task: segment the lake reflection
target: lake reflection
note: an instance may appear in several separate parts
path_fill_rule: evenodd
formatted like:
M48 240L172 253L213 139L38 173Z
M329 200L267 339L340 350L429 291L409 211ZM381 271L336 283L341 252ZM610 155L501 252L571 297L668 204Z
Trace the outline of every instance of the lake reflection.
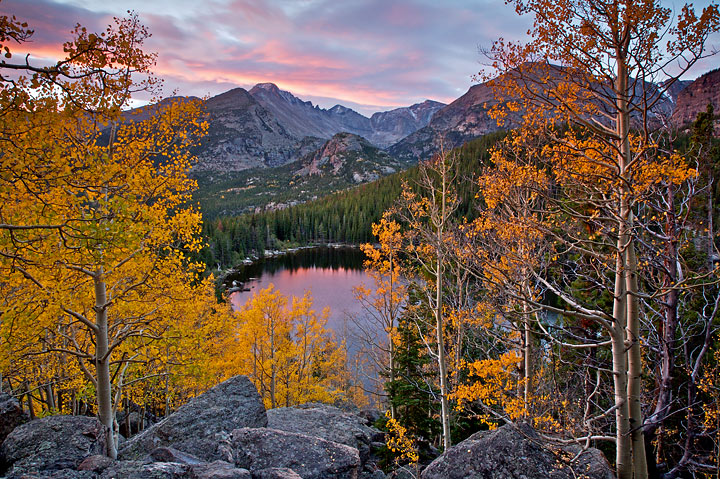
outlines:
M345 336L345 320L348 314L357 315L361 312L360 304L355 300L353 289L363 283L369 286L371 281L362 268L364 254L357 248L344 247L338 248L323 247L302 250L288 254L263 260L253 264L241 267L237 274L227 278L230 283L234 280L244 284L249 291L234 292L229 297L234 309L238 310L257 292L268 287L272 283L283 295L301 297L309 290L314 298L313 307L319 313L327 306L331 311L327 324L340 336Z

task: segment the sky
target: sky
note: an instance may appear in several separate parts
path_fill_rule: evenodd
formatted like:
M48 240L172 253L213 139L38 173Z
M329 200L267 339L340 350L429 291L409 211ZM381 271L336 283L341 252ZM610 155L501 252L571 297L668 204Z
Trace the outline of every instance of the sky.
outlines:
M27 49L38 63L62 55L61 45L77 22L94 31L101 31L117 16L125 16L128 10L135 11L152 34L145 48L158 53L156 74L165 80L165 95L212 96L238 86L248 89L257 83L271 82L303 99L326 108L341 104L366 115L431 99L448 103L462 95L473 85L472 76L484 68L480 48L489 47L496 38L523 40L532 18L519 16L501 0L0 0L0 15L13 15L28 22L35 33ZM719 55L690 71L689 79L720 65ZM720 50L720 35L713 35L710 43ZM694 4L699 8L714 0L705 0ZM676 7L670 0L666 6Z

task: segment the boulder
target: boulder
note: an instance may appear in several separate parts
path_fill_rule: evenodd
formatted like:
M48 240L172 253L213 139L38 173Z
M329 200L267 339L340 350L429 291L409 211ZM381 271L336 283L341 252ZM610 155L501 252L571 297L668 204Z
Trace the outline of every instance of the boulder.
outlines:
M15 429L5 440L0 448L1 453L11 474L18 474L42 471L50 472L65 469L76 469L83 460L90 456L106 454L106 436L104 426L95 418L76 416L50 416L23 424Z
M369 458L372 442L383 439L383 433L375 428L368 426L366 419L355 414L343 411L337 407L315 403L315 404L273 409L267 411L268 421L268 427L279 430L313 436L352 447L359 450L361 463L365 464Z
M29 420L27 413L25 413L16 399L8 394L2 393L0 396L0 444L4 441L7 436L18 426L25 423Z
M236 465L247 469L253 472L273 467L290 468L304 479L357 479L360 465L359 453L356 449L343 444L327 441L318 437L265 428L243 428L233 431L231 444Z
M259 470L253 473L253 479L301 479L303 478L291 469L287 468L268 468Z
M195 456L178 450L171 447L160 447L152 451L149 455L150 459L154 462L169 462L193 465L203 463L203 461Z
M99 479L194 479L190 466L185 464L162 462L155 462L149 463L142 461L116 461L109 467L105 469L99 477Z
M49 471L45 471L29 473L9 474L5 479L98 479L98 475L96 473L89 471L78 471L70 469L61 469L63 470Z
M363 471L360 475L360 479L385 479L388 477L383 471L379 469L376 469L372 471Z
M541 438L530 425L524 424L502 426L495 430L478 432L450 449L431 463L421 474L421 479L459 479L472 478L495 479L573 479L579 477L590 479L614 479L614 473L600 451L591 449L584 452L576 461L569 463L574 456L572 448L553 446Z
M82 461L79 465L77 469L80 471L89 471L97 473L101 473L101 472L109 467L114 464L114 460L104 455L94 455L88 457Z
M205 461L228 460L228 450L224 447L234 429L245 427L259 428L267 426L267 417L263 403L255 387L247 377L236 376L214 387L203 394L195 398L161 421L126 441L118 454L121 459L139 459L159 447L171 446L176 449L196 456Z
M252 479L250 472L246 469L238 468L231 464L224 461L214 461L214 462L195 465L191 467L193 475L193 479Z

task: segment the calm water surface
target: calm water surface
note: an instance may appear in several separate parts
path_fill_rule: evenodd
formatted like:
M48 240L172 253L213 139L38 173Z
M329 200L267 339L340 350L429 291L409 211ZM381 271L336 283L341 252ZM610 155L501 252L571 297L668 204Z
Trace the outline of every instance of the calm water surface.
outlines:
M243 283L248 291L231 293L230 300L235 310L239 309L256 293L272 284L286 296L302 296L309 290L314 298L313 307L319 313L327 306L331 309L328 324L339 336L345 336L347 315L360 315L361 307L354 297L353 288L364 284L369 286L372 282L361 267L365 256L358 248L342 247L338 248L323 247L302 250L277 257L265 259L253 264L241 267L237 275L226 278L230 284L233 280Z

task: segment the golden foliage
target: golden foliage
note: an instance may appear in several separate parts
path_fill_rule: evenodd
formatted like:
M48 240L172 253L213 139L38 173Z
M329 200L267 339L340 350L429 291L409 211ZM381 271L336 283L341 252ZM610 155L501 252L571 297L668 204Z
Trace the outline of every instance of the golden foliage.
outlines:
M254 295L236 315L231 339L222 347L225 356L219 369L225 377L243 374L251 378L268 408L285 407L308 402L331 402L342 398L347 385L346 356L344 344L338 344L332 331L325 329L329 310L325 310L319 315L312 308L312 298L309 292L301 298L292 297L291 302L271 285Z

